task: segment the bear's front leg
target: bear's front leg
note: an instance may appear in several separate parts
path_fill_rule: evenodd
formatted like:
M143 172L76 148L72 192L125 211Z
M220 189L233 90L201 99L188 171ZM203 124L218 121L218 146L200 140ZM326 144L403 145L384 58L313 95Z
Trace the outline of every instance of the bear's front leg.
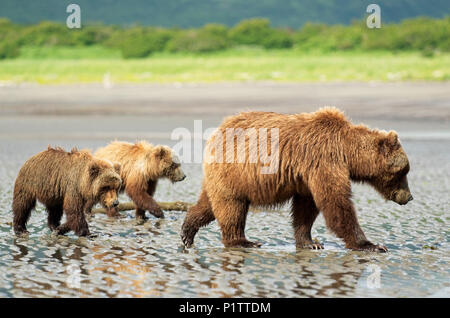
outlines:
M85 213L84 209L85 207L85 203L81 196L67 196L64 200L63 207L66 214L66 222L57 228L57 233L62 235L72 230L79 236L89 236L90 234L89 228L85 218Z
M84 211L85 215L90 216L92 213L92 208L95 204L95 201L93 200L87 200L84 204L83 209L83 213Z
M145 211L147 210L156 217L160 218L164 218L164 214L159 206L156 202L151 195L149 195L146 191L142 189L138 189L128 188L126 191L128 195L137 206L136 213L136 218L145 219Z
M311 229L314 222L319 212L313 200L312 196L302 196L297 194L293 196L292 205L292 223L294 230L294 234L297 248L314 249L323 249L323 245L319 243L313 242L311 235Z
M349 248L353 250L362 251L367 251L384 253L389 251L388 250L386 246L374 244L367 240L364 242L362 242L353 247L351 246L346 246Z
M361 250L380 252L388 252L385 246L374 244L367 240L358 222L355 210L351 198L351 188L349 179L345 172L334 170L325 175L321 176L310 182L310 188L314 198L316 205L323 213L327 227L331 229L339 238L343 239L347 248L354 250Z
M84 219L84 222L80 220L77 216L72 214L72 212L68 212L70 213L66 213L67 222L61 225L56 228L56 231L58 235L63 235L72 230L74 231L76 235L81 237L86 236L91 236L87 222Z
M145 198L144 201L140 201L144 204L138 205L138 206L137 210L136 208L136 217L139 218L145 219L145 210L148 210L150 214L151 214L158 218L164 218L164 214L163 212L157 203L153 198L152 196L148 195L144 195Z

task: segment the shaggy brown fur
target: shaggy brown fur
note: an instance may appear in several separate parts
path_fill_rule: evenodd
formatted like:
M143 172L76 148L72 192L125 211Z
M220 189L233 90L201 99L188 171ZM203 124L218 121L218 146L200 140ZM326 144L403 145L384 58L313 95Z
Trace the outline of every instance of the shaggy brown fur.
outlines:
M261 162L249 163L249 153L248 138L245 146L246 154L244 163L230 163L204 162L204 180L201 194L197 204L188 211L182 227L182 240L187 247L191 246L198 229L217 219L222 231L222 240L225 246L235 246L252 247L260 244L247 241L244 233L247 210L250 204L257 206L271 206L281 204L292 198L292 221L297 248L323 248L320 244L314 243L311 238L311 228L319 212L322 211L327 225L336 235L344 240L347 248L358 250L386 251L385 247L372 244L366 238L358 223L356 213L351 200L351 181L360 181L370 184L387 199L405 205L412 197L409 190L406 176L409 170L408 159L399 142L395 132L372 130L362 125L354 125L346 119L340 111L334 108L325 108L316 112L291 115L263 112L248 112L227 118L218 129L224 135L227 128L279 128L279 169L273 174L260 174ZM223 150L225 154L237 154L236 142L233 148ZM207 146L211 149L215 137L208 139Z
M35 155L26 161L18 173L14 188L13 208L14 218L14 230L17 235L27 232L26 227L31 211L35 206L37 200L44 204L48 212L48 225L51 230L56 230L60 235L72 230L79 236L89 236L89 229L84 214L90 212L92 206L99 202L108 210L119 204L117 197L121 182L119 174L120 165L113 166L110 162L94 158L87 150L78 151L74 149L69 153L60 148L50 148ZM66 215L66 223L59 225L64 211Z
M144 141L139 142L134 144L126 142L114 141L107 146L99 149L95 154L96 157L121 163L121 175L123 182L121 191L125 191L137 206L136 213L136 218L145 218L145 211L147 210L156 217L163 217L165 216L153 197L157 184L158 179L163 178L167 178L173 182L183 181L185 176L180 166L179 160L170 148L166 146L154 146Z

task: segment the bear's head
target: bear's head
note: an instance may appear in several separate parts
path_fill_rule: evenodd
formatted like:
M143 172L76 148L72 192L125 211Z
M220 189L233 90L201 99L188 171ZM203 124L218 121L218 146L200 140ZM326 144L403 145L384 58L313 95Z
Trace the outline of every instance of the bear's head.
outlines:
M91 194L95 202L99 202L103 207L109 210L116 209L119 204L118 197L118 193L122 183L120 175L120 164L116 163L112 163L108 161L95 158L93 158L88 167L88 171L91 188Z
M404 205L413 199L408 184L407 175L410 168L408 158L399 141L397 135L393 130L388 133L382 132L376 140L376 146L378 154L378 167L376 175L371 179L371 183L374 187L385 199L393 201L401 205Z
M156 146L151 152L151 160L155 160L157 167L157 178L168 178L172 182L178 182L184 180L186 176L182 170L180 161L177 155L173 151L172 149L166 146Z

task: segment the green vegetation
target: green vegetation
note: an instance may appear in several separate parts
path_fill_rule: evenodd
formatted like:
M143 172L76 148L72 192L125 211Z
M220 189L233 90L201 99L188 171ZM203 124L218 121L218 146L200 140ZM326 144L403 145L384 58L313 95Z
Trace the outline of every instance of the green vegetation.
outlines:
M128 27L93 25L73 30L57 23L45 21L35 25L20 25L0 18L0 81L54 83L87 82L101 82L106 73L113 82L200 82L261 80L284 81L323 81L450 80L450 16L442 19L419 18L406 20L398 24L384 24L381 29L368 29L363 22L355 22L348 26L339 25L307 24L298 30L271 27L269 20L260 18L245 20L230 28L219 24L209 24L197 29L162 28L139 26Z
M364 22L356 22L349 26L317 24L308 23L298 30L274 28L267 19L257 18L243 21L231 28L218 24L208 24L198 29L169 29L143 26L125 27L97 25L91 25L78 29L69 29L61 24L45 21L35 25L18 25L4 19L0 19L0 58L12 58L20 55L21 48L25 46L48 47L81 47L98 46L119 49L124 58L145 58L157 52L187 52L196 53L220 51L241 46L251 46L269 49L294 49L306 52L311 51L330 52L354 50L367 51L381 50L400 51L420 51L428 57L437 52L450 52L450 16L442 19L420 18L405 20L398 24L386 24L380 29L368 29Z
M242 81L316 82L325 81L381 81L450 80L450 54L439 54L429 58L417 52L406 52L396 53L379 51L375 52L363 52L307 53L294 50L271 50L243 48L209 53L156 53L149 58L139 59L122 59L118 50L111 49L106 53L108 58L94 58L86 48L76 48L71 50L81 50L79 54L89 58L74 59L70 50L63 48L44 49L44 53L25 47L24 57L0 61L0 83L34 82L46 84L102 82L106 76L114 83L132 82L139 83L209 82ZM60 59L46 59L48 55L60 56ZM97 51L99 47L91 47Z

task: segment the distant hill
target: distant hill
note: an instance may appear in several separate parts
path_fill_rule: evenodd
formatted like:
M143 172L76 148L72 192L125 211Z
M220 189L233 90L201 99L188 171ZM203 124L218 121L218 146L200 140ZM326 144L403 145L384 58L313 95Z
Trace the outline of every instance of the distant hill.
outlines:
M0 17L5 17L15 22L24 23L34 23L45 20L65 22L68 14L64 11L68 4L75 3L81 5L82 17L82 23L97 22L122 25L137 24L171 27L198 27L208 23L219 23L231 26L244 19L255 17L262 17L269 18L274 26L280 26L297 28L308 22L320 22L330 24L349 24L352 20L363 19L366 15L365 11L368 4L373 3L379 4L382 10L382 22L397 22L404 19L418 16L441 17L450 14L450 0L318 0L128 0L124 1L104 0L41 0L37 1L27 0L0 0Z

